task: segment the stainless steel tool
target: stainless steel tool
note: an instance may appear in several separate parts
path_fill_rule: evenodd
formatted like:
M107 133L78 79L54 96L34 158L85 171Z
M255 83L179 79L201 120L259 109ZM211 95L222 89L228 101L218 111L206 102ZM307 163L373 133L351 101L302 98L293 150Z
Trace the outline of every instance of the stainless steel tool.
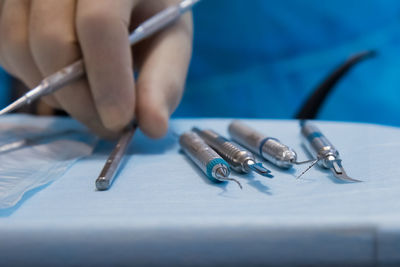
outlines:
M85 69L83 60L79 60L74 63L47 77L43 79L41 83L36 87L29 91L24 95L0 111L0 115L8 113L25 105L30 103L38 98L52 93L60 89L66 85L84 76L85 72ZM194 5L201 0L184 0L178 4L167 8L164 10L158 13L137 27L129 36L130 45L133 45L139 42L176 21L181 15L190 10Z
M318 163L321 167L326 168L331 170L335 177L341 180L351 182L361 182L360 180L354 179L348 176L345 171L342 165L338 150L333 146L331 142L327 139L317 127L308 121L300 121L301 131L301 135L305 146L312 156L316 158L311 166L310 166L297 177L299 178L312 167Z
M119 139L116 145L109 156L99 176L95 182L96 188L101 191L108 190L112 184L115 177L121 161L124 155L126 150L130 143L137 127L136 122L132 126L125 130Z
M302 164L306 163L311 162L310 160L299 162L297 160L297 155L295 151L289 147L283 144L277 139L272 137L268 137L258 132L252 128L248 126L241 121L235 120L229 126L228 130L233 140L255 153L279 167L287 169L292 167L295 164Z
M265 168L261 163L257 163L253 154L247 150L236 144L230 141L212 130L201 130L195 127L191 130L196 133L223 158L227 161L232 169L238 172L247 173L254 171L261 175L272 178L271 171Z
M233 181L237 183L242 190L242 186L239 181L229 177L230 173L230 169L228 163L222 158L194 132L187 132L180 135L179 142L182 149L186 154L207 176L211 180L215 182L222 181Z

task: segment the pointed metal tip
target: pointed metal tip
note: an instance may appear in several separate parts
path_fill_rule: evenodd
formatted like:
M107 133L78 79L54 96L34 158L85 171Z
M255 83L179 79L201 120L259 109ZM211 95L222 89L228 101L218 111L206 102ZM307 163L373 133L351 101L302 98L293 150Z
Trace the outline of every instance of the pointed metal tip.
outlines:
M311 165L306 168L300 175L296 177L296 180L300 179L301 175L302 176L314 166L319 160L320 159L316 159L314 160L313 160Z
M335 177L343 181L350 182L363 182L360 180L354 179L348 176L345 171L342 165L341 164L341 160L336 160L332 162L332 168L330 168L331 172L333 173Z
M27 98L23 96L1 110L0 111L0 116L11 112L19 108L28 103Z
M241 182L239 182L235 180L234 180L238 185L242 191L243 189L243 188L241 184L239 183Z
M225 179L236 182L241 190L243 190L243 188L241 184L238 180L231 178L229 178L229 177Z
M180 11L182 13L183 13L190 9L195 5L201 1L202 0L185 0L179 3Z
M244 189L243 188L241 184L238 180L228 177L229 173L227 169L223 168L218 168L215 173L215 176L217 180L224 181L233 181L239 185L240 189Z
M331 170L335 177L343 181L348 182L364 182L361 180L355 179L348 176L347 175L346 173L342 173L340 174L335 172L335 171L332 167Z

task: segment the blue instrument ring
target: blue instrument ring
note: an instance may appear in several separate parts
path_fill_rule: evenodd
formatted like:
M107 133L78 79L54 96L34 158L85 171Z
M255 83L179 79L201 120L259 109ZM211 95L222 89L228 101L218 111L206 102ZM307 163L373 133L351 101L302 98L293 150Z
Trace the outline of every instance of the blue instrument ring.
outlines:
M262 149L266 142L270 140L274 140L280 143L280 141L278 139L270 137L266 137L268 138L263 139L260 144L259 149L259 154L262 158L263 156L263 149Z
M214 167L218 164L220 164L225 165L229 170L229 166L228 164L224 159L220 158L215 158L207 164L206 171L207 176L210 178L219 181L212 176L212 171Z
M318 138L324 137L324 135L322 133L318 132L314 132L312 133L307 136L307 140L310 142L312 142L313 139Z

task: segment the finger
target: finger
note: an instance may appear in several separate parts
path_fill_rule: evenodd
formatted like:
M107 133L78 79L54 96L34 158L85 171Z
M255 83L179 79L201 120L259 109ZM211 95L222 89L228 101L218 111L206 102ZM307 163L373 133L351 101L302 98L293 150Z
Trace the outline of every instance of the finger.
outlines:
M131 11L135 2L131 0L121 0L117 1L109 0L79 0L77 8L77 31L84 58L88 78L95 105L105 127L111 130L119 131L124 127L132 120L134 113L135 96L131 54L130 49L128 35L128 23L130 19Z
M55 111L51 106L47 105L48 104L40 99L37 104L36 109L36 114L39 115L46 116L50 116L54 115Z
M1 50L1 40L0 42L0 65L4 65L4 60L2 60ZM0 17L1 18L3 4L4 2L4 0L0 0ZM1 30L0 32L0 41L1 39L2 41L1 34ZM1 23L1 19L0 19L0 23ZM1 29L1 25L0 28Z
M191 16L188 14L171 27L159 33L157 36L141 45L138 52L144 55L143 62L141 66L137 84L137 114L140 127L142 131L151 137L157 138L162 136L166 133L168 125L168 118L176 108L181 98L191 55L192 45L192 29Z
M1 32L1 18L0 20L0 66L11 74L11 68L8 66L7 65L2 55L2 51L1 47L2 43L1 40L3 40ZM0 19L2 16L2 9L4 2L4 0L0 0Z
M30 51L28 39L28 28L29 18L30 0L8 0L3 3L0 27L1 37L1 51L2 57L6 64L10 69L12 73L22 80L29 88L32 88L41 82L42 77L36 65L35 64Z
M23 81L30 89L38 85L42 78L42 77L37 67L34 62L29 48L28 33L29 13L30 5L29 1L19 0L13 1L10 0L6 1L2 1L1 3L0 33L1 40L0 44L1 64L6 70ZM44 99L47 103L54 107L59 107L59 105L53 97L49 96Z
M81 55L76 38L75 29L75 12L76 4L74 0L32 0L29 34L30 43L33 56L43 76L48 76L65 67L79 59ZM55 92L54 97L65 111L98 133L100 133L104 130L94 104L87 82L82 79Z

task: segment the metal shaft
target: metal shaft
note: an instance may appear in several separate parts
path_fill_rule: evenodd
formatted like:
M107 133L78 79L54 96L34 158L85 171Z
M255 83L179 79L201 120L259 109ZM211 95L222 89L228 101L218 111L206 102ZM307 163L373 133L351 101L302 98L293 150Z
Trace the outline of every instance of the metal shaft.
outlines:
M111 186L121 162L126 150L130 143L136 129L136 124L125 131L120 138L117 143L113 150L109 156L100 174L95 183L98 190L107 190Z
M283 144L276 138L268 137L258 132L240 121L234 120L229 126L228 130L233 140L255 153L279 167L284 168L291 168L295 164L300 164L300 162L297 162L297 155L294 150Z
M253 154L245 149L230 141L224 137L215 132L211 130L201 130L197 128L191 129L198 134L202 139L227 161L232 169L238 172L250 173L250 171L254 171L264 176L273 177L270 174L270 170L266 169L261 163L257 163Z
M180 145L182 149L185 153L212 181L225 181L229 180L234 181L242 188L241 184L235 179L229 178L230 170L228 163L222 158L209 146L194 132L186 132L180 136L179 141Z

